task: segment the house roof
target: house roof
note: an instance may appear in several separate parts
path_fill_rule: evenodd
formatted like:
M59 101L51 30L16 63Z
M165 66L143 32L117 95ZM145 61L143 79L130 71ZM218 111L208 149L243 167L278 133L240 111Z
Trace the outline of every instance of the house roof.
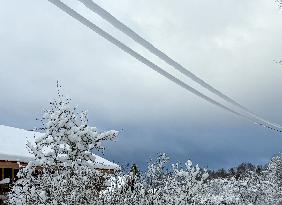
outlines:
M34 142L34 137L36 137L42 135L42 133L11 127L2 125L0 125L0 160L15 161L22 162L26 162L26 163L33 159L33 155L29 153L29 152L26 145L27 141ZM118 165L103 158L97 155L93 154L96 157L95 164L96 167L102 169L120 169L119 165Z

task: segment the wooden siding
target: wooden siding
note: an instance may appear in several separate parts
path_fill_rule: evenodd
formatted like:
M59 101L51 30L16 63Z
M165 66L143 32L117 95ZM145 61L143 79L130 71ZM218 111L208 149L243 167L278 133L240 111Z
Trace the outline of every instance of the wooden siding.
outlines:
M26 166L28 164L24 162L12 161L0 160L0 168L8 168L19 169Z

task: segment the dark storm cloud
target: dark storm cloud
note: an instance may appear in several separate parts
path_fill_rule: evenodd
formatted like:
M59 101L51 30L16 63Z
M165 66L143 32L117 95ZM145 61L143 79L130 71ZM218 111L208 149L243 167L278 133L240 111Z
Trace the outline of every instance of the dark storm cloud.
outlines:
M168 81L105 41L46 1L20 1L13 0L2 2L0 8L0 90L1 94L0 109L0 124L30 129L37 125L35 118L40 117L42 109L48 105L48 101L56 96L55 80L60 80L64 90L82 110L88 110L91 123L102 129L113 129L122 130L118 141L110 144L105 154L109 158L123 163L130 162L138 162L143 165L151 157L160 152L167 152L175 160L183 161L190 158L203 166L216 167L228 167L243 161L250 161L256 163L263 163L275 153L281 151L282 136L264 129L223 111L201 100ZM98 0L99 4L110 11L120 19L196 74L217 88L264 117L281 124L282 103L282 72L280 67L272 61L281 57L282 14L278 10L273 2L264 0L238 1L207 0L171 1L137 1L123 0L118 2L109 0ZM68 2L105 29L114 34L152 60L172 72L170 68L131 41L85 9L78 3L68 0ZM188 79L181 78L197 88L200 88Z

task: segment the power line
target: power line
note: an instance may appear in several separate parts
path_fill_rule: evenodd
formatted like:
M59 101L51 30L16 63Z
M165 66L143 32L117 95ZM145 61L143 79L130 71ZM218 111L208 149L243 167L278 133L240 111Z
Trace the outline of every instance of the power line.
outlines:
M188 77L219 97L230 103L234 106L238 107L243 110L251 116L256 119L276 128L282 129L281 126L270 122L258 116L254 113L245 107L226 95L201 79L177 62L171 58L152 44L146 40L130 28L116 18L110 13L101 7L91 0L77 0L79 1L92 11L94 12L104 19L116 28L125 34L136 42L167 63L183 74Z
M110 42L142 63L146 65L160 74L185 89L191 92L197 96L217 106L234 114L244 118L250 121L265 127L268 127L254 119L250 117L236 111L218 102L203 94L187 84L167 72L157 65L153 63L135 51L130 48L108 33L97 26L68 6L64 3L59 0L47 0L52 3L63 11L65 12L95 32ZM280 130L272 128L272 129L282 132Z

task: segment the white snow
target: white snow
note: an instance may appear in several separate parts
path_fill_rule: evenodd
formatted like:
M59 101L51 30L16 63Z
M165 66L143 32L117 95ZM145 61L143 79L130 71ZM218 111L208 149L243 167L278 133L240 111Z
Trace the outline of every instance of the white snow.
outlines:
M6 178L2 180L1 179L0 184L9 184L10 182L10 178Z
M28 163L33 157L29 152L26 145L27 141L34 143L34 137L39 137L43 135L42 133L11 127L2 125L0 125L0 160L15 161L20 162L24 162ZM103 169L120 169L120 166L105 159L97 155L93 154L96 158L95 160L96 164L95 166L98 168Z
M28 151L26 145L27 140L34 142L34 138L35 134L37 135L41 135L41 133L38 133L21 129L0 125L0 160L18 161L23 162L29 162L32 157L32 156Z

